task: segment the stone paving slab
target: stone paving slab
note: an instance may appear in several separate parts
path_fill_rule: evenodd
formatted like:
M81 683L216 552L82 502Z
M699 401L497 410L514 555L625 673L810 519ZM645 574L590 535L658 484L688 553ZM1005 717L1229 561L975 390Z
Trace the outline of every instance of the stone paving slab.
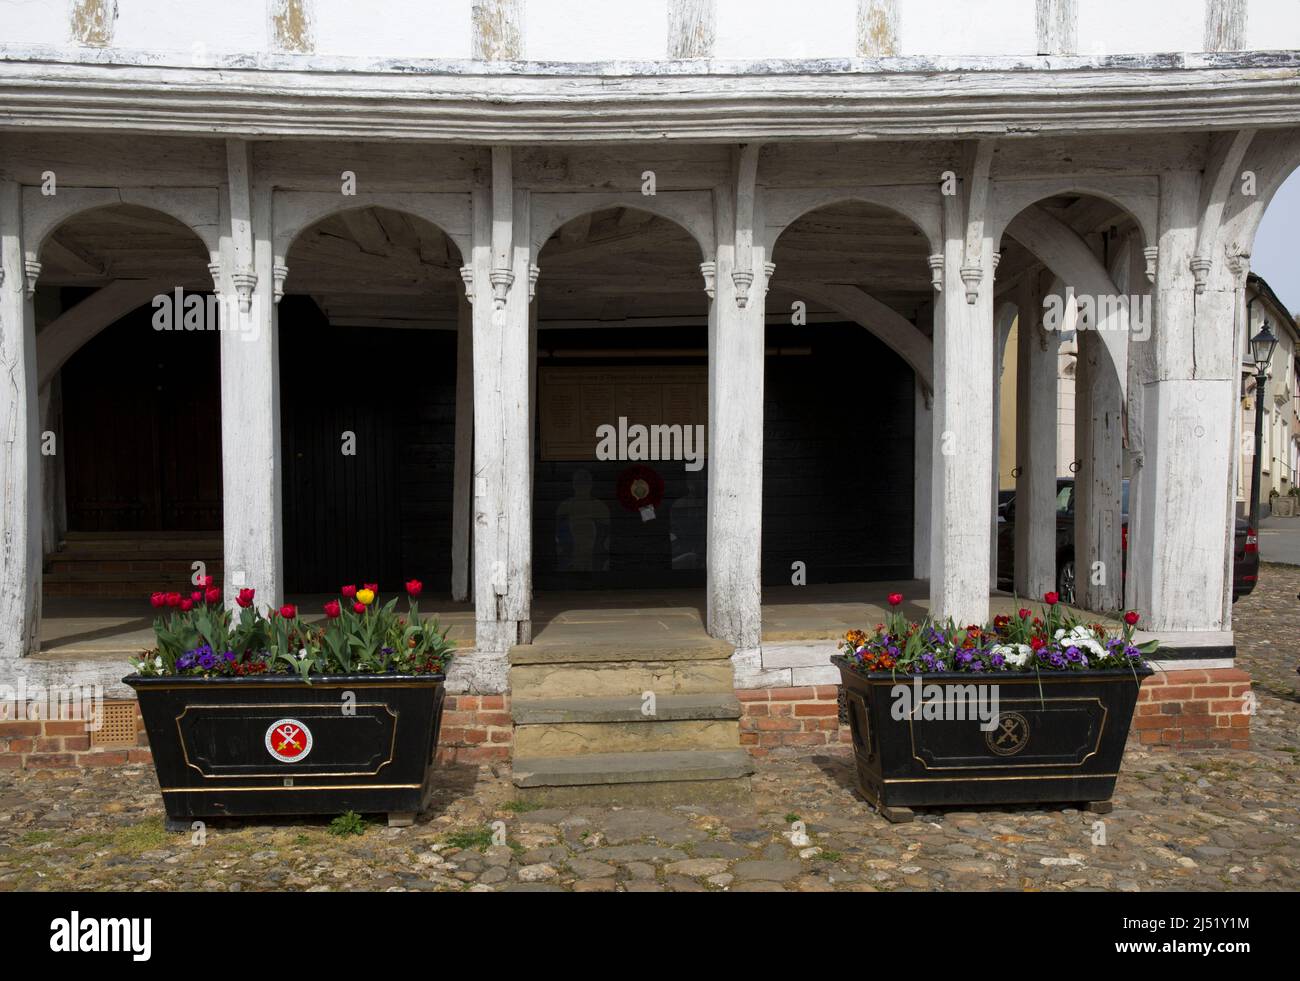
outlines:
M74 889L249 891L257 890L410 891L729 891L1122 890L1300 890L1300 640L1300 568L1268 566L1259 589L1234 609L1241 666L1256 676L1259 701L1251 750L1171 753L1129 746L1111 813L1103 818L1071 809L1028 807L989 811L922 811L911 825L889 825L854 795L848 756L759 761L747 802L643 809L583 806L543 808L516 800L506 766L445 769L430 811L411 828L391 829L374 822L360 835L334 836L323 818L295 822L212 822L201 837L164 833L156 779L147 765L84 771L0 773L0 891Z

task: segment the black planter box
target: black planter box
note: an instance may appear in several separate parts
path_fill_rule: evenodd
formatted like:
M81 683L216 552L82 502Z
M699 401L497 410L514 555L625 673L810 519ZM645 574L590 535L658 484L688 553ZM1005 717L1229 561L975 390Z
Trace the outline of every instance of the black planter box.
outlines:
M123 681L136 690L165 806L168 830L189 830L193 818L357 813L387 813L391 825L407 825L427 806L444 698L444 675L361 675L314 677L310 684L287 675L223 678L147 677L132 675Z
M928 720L915 711L908 717L894 719L895 687L901 684L913 689L913 676L863 672L841 654L832 659L840 669L850 723L859 792L891 819L908 820L911 807L954 805L972 806L1037 803L1084 804L1099 812L1109 809L1142 679L1154 673L1146 664L1118 671L990 674L949 673L920 676L922 684L947 686L998 685L998 722L993 732L983 732L979 718ZM944 689L952 703L962 700L955 689Z

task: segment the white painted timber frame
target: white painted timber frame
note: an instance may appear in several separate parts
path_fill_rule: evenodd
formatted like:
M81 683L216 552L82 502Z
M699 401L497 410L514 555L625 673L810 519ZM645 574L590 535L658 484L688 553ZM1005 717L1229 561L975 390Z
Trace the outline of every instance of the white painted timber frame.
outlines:
M286 260L295 236L322 218L353 208L383 206L431 221L461 249L470 353L458 372L456 589L475 601L476 650L456 660L453 688L504 691L509 647L531 639L533 298L542 246L566 221L605 207L641 209L681 224L698 244L709 307L710 404L708 630L736 645L740 681L777 683L761 652L764 294L776 271L769 260L782 231L810 210L849 200L884 206L911 220L927 238L934 288L932 338L850 282L780 283L864 324L900 353L916 376L915 569L929 577L933 612L971 623L987 618L992 559L994 274L1003 236L1014 238L1075 292L1133 292L1137 277L1153 277L1154 335L1139 342L1099 335L1086 376L1102 375L1085 433L1094 468L1081 477L1087 560L1115 561L1115 522L1098 532L1101 513L1117 510L1118 481L1095 476L1121 449L1123 420L1133 467L1126 604L1170 636L1231 637L1229 549L1240 352L1236 350L1250 250L1265 207L1300 160L1300 55L1295 52L984 59L889 58L815 62L546 64L523 62L365 62L286 54L217 57L204 69L169 55L91 48L73 52L0 45L0 258L4 527L0 572L0 657L35 651L40 609L39 387L76 344L36 336L32 301L44 238L84 209L128 202L158 209L193 229L208 251L218 291L243 301L221 345L227 601L245 584L268 606L282 594L277 301L292 273ZM44 198L24 161L21 181L8 175L26 139L117 133L220 143L220 176L163 187L124 171ZM429 173L430 191L381 189L384 176L362 172L357 196L342 196L284 163L260 170L256 151L286 136L375 148L471 146L492 162L464 179ZM1053 577L1048 435L1030 419L1022 423L1023 541L1017 540L1017 586L1036 591ZM1091 194L1121 206L1136 223L1126 275L1105 268L1078 235L1036 205L1059 194ZM1021 356L1032 406L1047 409L1052 352L1021 318ZM623 152L626 167L580 177L536 163L540 151L576 158ZM659 154L671 142L676 178L652 196L637 193L637 156ZM1148 156L1097 156L1097 138L1148 141ZM82 312L77 337L88 336L118 309L109 297ZM1016 287L1016 306L1041 306L1042 281ZM943 170L960 175L960 194L941 193ZM848 148L868 162L855 172L836 155ZM1043 148L1031 177L1016 161ZM1115 586L1089 600L1116 607ZM1245 194L1239 176L1256 174L1257 194Z

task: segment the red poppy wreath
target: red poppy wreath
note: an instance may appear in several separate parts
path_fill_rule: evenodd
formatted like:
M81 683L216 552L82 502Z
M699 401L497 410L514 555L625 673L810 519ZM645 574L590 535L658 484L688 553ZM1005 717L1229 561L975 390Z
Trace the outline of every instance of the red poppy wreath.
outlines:
M624 470L619 476L617 486L617 497L621 505L631 512L642 512L643 519L648 520L645 509L650 509L648 516L652 517L656 508L662 503L665 486L663 478L654 469L641 465L634 465Z

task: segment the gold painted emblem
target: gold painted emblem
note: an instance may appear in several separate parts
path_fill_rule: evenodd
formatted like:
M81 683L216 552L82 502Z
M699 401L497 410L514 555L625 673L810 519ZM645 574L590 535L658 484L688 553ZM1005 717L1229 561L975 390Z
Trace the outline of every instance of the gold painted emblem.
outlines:
M985 734L986 744L993 753L1002 756L1012 756L1021 752L1028 743L1030 732L1029 723L1023 715L1013 712L999 714L995 728Z

